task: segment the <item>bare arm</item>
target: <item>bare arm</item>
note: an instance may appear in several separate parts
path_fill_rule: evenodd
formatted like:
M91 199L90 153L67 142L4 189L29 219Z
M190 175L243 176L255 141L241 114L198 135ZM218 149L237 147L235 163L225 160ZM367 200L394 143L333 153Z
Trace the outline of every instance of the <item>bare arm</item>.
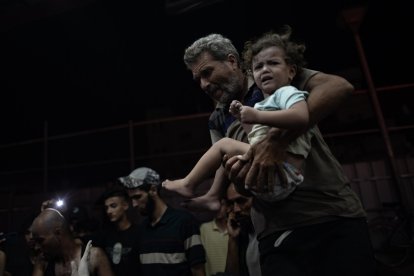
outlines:
M238 242L237 238L229 237L228 244L228 252L226 262L226 267L225 272L228 273L233 276L237 276L240 275L239 262L239 249Z
M241 125L246 133L250 133L251 130L253 125L249 123L243 122L241 118L241 111L243 107L242 103L236 100L233 100L230 105L229 110L229 111L232 115L233 116L240 121Z
M309 120L309 116L308 107L305 101L301 101L292 105L289 109L269 111L261 111L248 106L241 107L240 112L241 121L244 123L257 124L261 124L266 125L272 127L288 129L302 129L308 126Z
M297 136L298 132L290 131L289 132L275 128L272 128L264 139L251 146L248 152L242 156L234 156L230 158L226 155L224 156L225 168L229 173L229 177L234 184L240 189L246 186L251 190L259 192L267 192L269 187L268 183L273 183L276 173L280 173L281 169L280 167L285 156L285 150L288 143L291 139L290 135Z
M91 271L93 271L92 275L103 276L114 276L110 263L106 255L102 249L98 247L91 247L90 256L90 261Z
M252 146L247 154L243 158L233 157L229 159L225 166L231 180L235 183L241 186L246 185L253 188L253 184L257 185L257 190L260 191L262 187L266 185L268 179L272 178L274 170L274 161L277 156L274 151L276 142L282 139L284 144L288 141L296 138L302 132L298 131L282 132L277 129L272 129L267 136L262 142ZM312 126L333 111L337 109L340 104L350 95L353 90L353 86L348 81L341 77L327 74L319 72L310 78L305 88L310 94L307 101L309 112L309 126Z
M35 258L33 260L33 265L32 276L42 276L44 275L48 264L46 260L45 261L41 255L40 257L38 252L38 255L33 257Z
M0 251L0 276L4 276L6 263L6 255L1 249Z
M199 263L201 264L198 264L191 266L192 275L195 276L205 276L205 272L204 263Z
M237 276L240 274L239 255L239 250L238 237L240 233L240 227L235 220L235 216L234 212L229 212L227 222L227 227L229 236L228 243L228 249L226 263L226 267L225 271L233 276Z
M45 269L45 264L43 264L39 262L35 262L33 266L32 275L33 276L43 276L46 268Z

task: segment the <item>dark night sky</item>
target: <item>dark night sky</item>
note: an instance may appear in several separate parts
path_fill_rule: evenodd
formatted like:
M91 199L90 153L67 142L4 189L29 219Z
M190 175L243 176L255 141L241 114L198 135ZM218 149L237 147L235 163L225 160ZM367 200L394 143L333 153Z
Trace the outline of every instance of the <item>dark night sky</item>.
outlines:
M304 42L307 46L306 56L310 68L343 75L358 87L365 85L360 73L358 56L352 34L338 20L341 9L368 2L368 8L360 32L375 84L379 86L414 82L407 67L413 63L412 38L413 16L405 1L306 1L292 0L288 1L226 0L182 13L166 10L164 1L125 1L93 0L86 4L54 11L45 7L34 10L30 5L20 8L2 3L0 16L1 36L1 118L2 132L0 144L40 137L42 133L42 122L48 119L51 135L122 123L130 119L139 120L207 112L213 107L208 99L193 82L182 61L183 49L197 38L212 32L220 32L232 39L240 50L245 40L288 23L293 27L295 39Z

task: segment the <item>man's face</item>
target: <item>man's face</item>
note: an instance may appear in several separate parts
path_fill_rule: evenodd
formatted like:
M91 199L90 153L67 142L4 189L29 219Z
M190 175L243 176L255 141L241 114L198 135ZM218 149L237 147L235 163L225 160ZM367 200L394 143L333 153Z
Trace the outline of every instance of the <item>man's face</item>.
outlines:
M38 223L34 223L32 229L32 241L35 252L40 252L40 256L47 260L52 260L56 258L59 254L59 243L57 237L54 235L53 230L47 229L43 226Z
M202 90L210 96L213 100L225 104L229 104L233 99L241 100L244 93L244 76L238 65L237 59L233 56L230 55L226 61L218 61L213 58L209 52L203 52L196 62L190 68L192 72L194 80L198 82Z
M125 199L119 196L113 196L115 197L110 197L106 199L104 203L105 211L109 220L109 221L114 222L120 221L126 214L126 212L128 208L128 204L125 200Z
M151 210L150 206L153 201L153 199L149 197L149 192L147 192L138 188L134 189L130 189L128 190L128 194L131 200L132 204L133 207L138 210L138 211L141 215L146 216L150 214L152 210Z
M252 204L252 198L246 197L242 195L237 192L234 186L234 184L230 184L227 191L227 200L229 205L232 206L232 211L234 212L236 220L240 223L243 224L247 223L248 225L250 222L250 211Z

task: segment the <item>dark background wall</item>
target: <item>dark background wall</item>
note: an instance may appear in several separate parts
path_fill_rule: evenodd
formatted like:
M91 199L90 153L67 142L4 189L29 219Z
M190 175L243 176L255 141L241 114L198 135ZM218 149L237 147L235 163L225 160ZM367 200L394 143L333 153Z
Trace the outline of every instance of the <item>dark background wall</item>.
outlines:
M361 186L370 208L381 208L381 201L398 201L387 161L388 157L375 113L367 89L367 81L361 69L360 61L353 35L342 19L342 11L362 6L367 8L359 29L359 33L394 150L408 181L412 182L413 128L413 82L411 66L414 60L412 38L413 17L406 1L258 1L238 0L198 1L117 1L99 0L79 1L23 0L19 1L3 1L0 5L0 86L2 99L0 109L0 188L5 227L12 227L15 223L10 211L18 212L33 208L45 197L67 194L84 201L93 201L96 194L90 191L107 186L119 176L128 174L135 166L149 166L159 171L163 177L179 177L185 174L210 144L206 118L213 107L211 100L196 86L182 61L183 50L199 37L214 32L226 34L241 51L245 41L264 32L277 29L284 24L292 25L294 39L307 45L306 57L310 68L340 75L346 78L356 87L356 91L349 101L320 124L326 140L356 186ZM390 191L385 199L374 194L375 190L367 189L364 181L372 182L380 173L389 183ZM77 195L77 191L84 191L85 197ZM374 166L378 161L385 166Z
M232 39L238 49L242 49L244 41L271 29L276 30L285 23L293 27L295 39L307 45L306 57L311 68L345 76L359 89L367 86L361 71L358 55L352 34L342 22L341 11L361 5L368 7L359 31L376 87L413 82L409 68L413 61L411 38L412 17L405 1L298 1L250 1L246 0L186 1L115 1L99 0L79 1L24 0L19 1L3 1L0 5L0 28L2 39L0 57L2 98L0 116L3 129L0 142L4 144L42 136L43 121L48 119L51 133L57 134L122 123L131 119L139 120L191 114L211 111L212 104L193 82L182 61L183 49L197 38L212 32L222 33Z

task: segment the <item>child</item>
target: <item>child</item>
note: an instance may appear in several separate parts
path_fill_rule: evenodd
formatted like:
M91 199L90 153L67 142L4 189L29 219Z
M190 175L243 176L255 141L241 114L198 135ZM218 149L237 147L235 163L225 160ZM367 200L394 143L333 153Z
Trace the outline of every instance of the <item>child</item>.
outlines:
M228 138L224 138L215 143L201 158L192 170L185 178L172 181L168 180L163 182L163 187L168 190L174 191L184 196L191 197L195 187L218 170L211 188L207 194L197 199L200 204L212 210L217 209L220 196L225 188L226 178L224 171L220 166L224 155L232 156L245 154L249 150L250 145L260 141L271 127L289 129L302 129L308 126L308 111L305 99L307 93L289 85L296 74L302 67L304 63L303 58L304 46L288 41L290 34L290 29L286 35L280 35L272 33L266 34L255 43L246 43L244 58L252 73L255 82L265 96L265 100L256 104L253 108L236 101L232 101L229 112L243 123L246 131L249 135L249 144ZM259 193L252 190L253 194L261 199L272 202L284 199L304 180L301 174L301 165L305 157L298 154L290 154L289 147L309 147L309 142L304 134L289 145L281 144L280 162L275 165L275 173L272 187L268 187L266 192Z

